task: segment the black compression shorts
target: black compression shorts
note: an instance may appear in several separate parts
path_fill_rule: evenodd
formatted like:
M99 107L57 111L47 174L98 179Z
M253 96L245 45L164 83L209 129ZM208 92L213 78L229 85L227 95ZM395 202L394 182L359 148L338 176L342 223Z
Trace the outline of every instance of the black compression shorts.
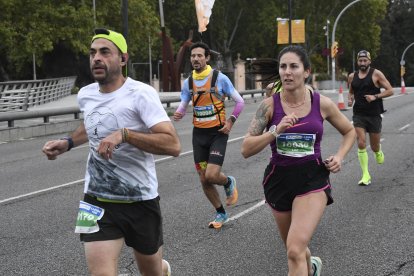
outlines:
M270 163L265 170L263 183L265 198L268 204L277 211L291 211L293 202L296 196L301 196L309 193L324 190L328 199L327 205L333 203L333 199L331 195L331 187L329 179L330 172L328 171L322 161L320 159L309 161L303 164L284 167L285 166L276 166Z

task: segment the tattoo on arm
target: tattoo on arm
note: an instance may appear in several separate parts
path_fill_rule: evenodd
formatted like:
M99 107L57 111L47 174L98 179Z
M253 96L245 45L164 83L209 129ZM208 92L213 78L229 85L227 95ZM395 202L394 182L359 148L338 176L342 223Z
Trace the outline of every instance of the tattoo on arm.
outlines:
M264 102L262 102L259 107L254 118L251 123L248 131L250 135L255 136L261 135L266 127L268 123L268 118L267 120L266 113L267 113L269 109L269 105L268 105Z

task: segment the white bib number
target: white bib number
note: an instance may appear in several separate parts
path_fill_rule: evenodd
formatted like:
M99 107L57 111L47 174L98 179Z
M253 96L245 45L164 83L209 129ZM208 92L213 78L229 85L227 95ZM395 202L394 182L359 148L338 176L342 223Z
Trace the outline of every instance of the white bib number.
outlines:
M75 232L76 233L94 233L99 231L99 226L97 222L99 220L103 217L104 213L104 209L93 205L83 201L80 201L79 210L76 223Z
M314 146L316 138L316 134L312 134L290 133L283 133L278 136L276 140L277 146L277 152L282 155L294 157L303 157L314 154Z
M194 107L194 111L196 116L195 120L200 122L205 121L211 121L216 120L216 115L214 114L214 110L215 110L213 105L208 105L210 106L196 106Z

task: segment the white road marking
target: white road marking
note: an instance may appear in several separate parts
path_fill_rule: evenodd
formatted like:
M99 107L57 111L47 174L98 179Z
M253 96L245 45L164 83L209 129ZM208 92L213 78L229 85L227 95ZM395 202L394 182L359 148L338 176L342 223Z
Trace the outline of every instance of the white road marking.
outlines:
M2 200L0 200L0 204L6 203L12 201L22 199L27 197L54 190L78 184L80 184L85 181L83 180L85 179L82 179L48 188L36 191L21 195L9 198ZM265 204L265 200L263 200L251 207L229 218L229 222L230 221L236 220L245 215L260 207ZM175 157L164 157L166 158L161 158L154 161L157 163L174 158ZM228 143L233 142L240 140L244 138L244 136L240 136L242 137L238 137L228 140ZM194 151L191 150L190 151L184 152L179 155L180 156L185 156L190 154ZM86 147L88 146L80 146L82 147L78 147L76 148Z
M84 179L80 179L72 182L67 183L52 187L36 191L25 194L18 196L13 197L2 200L0 200L0 204L15 200L20 199L34 195L45 192L61 188L77 184L79 184L84 181Z
M12 201L22 199L27 197L54 190L61 188L78 184L84 182L84 179L81 179L67 183L36 191L17 196L9 198L2 200L0 200L0 204L6 203ZM170 157L166 157L155 160L155 163L157 163L174 158L175 157L168 156ZM233 142L240 140L244 138L244 136L240 136L242 137L239 137L228 140L228 143ZM190 151L184 152L179 155L179 157L188 155L192 153L193 152L191 149ZM85 146L80 146L73 149L80 149L78 148L88 147L88 145L83 145Z
M263 200L253 206L239 213L234 216L229 218L229 221L236 220L241 217L252 211L265 204L265 200Z
M404 126L397 130L402 131L408 128L409 126L410 128L410 124L408 124Z

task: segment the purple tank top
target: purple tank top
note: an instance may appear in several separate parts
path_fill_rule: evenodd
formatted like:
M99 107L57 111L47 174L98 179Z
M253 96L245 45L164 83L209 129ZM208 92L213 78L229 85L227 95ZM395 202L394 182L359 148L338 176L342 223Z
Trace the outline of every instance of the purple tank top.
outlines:
M271 163L277 166L287 166L300 164L312 160L319 159L321 156L320 144L322 139L323 131L323 118L320 111L320 94L315 92L311 94L311 111L304 117L300 118L298 122L293 127L286 129L284 133L281 133L279 137L270 143L272 154L271 159ZM282 118L286 115L282 107L281 102L280 93L273 94L274 108L273 116L267 127L279 124Z

